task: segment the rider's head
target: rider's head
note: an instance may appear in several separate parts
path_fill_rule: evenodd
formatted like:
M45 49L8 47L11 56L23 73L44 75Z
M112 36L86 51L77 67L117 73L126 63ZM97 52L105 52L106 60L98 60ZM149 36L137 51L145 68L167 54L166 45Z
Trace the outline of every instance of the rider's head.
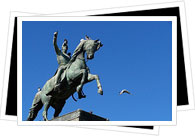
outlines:
M65 53L67 52L68 48L68 43L67 39L64 39L64 41L62 45L62 52Z

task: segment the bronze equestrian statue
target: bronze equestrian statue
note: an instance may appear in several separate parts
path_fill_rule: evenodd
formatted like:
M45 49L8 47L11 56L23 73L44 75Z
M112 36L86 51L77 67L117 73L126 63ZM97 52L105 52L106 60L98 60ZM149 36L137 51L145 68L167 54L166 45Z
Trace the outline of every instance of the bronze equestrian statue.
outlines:
M28 116L27 121L33 121L36 117L40 109L44 106L44 109L42 114L45 121L48 121L47 114L49 107L51 106L55 109L54 118L59 116L60 112L61 112L63 107L66 102L66 100L76 92L80 95L80 99L83 96L82 91L83 85L94 80L96 80L97 81L98 93L102 95L103 95L103 93L100 81L98 75L94 75L89 72L89 69L86 64L85 53L87 56L87 60L90 60L94 58L94 56L95 52L99 50L103 45L102 44L99 40L93 40L86 36L86 40L81 40L67 64L64 64L61 70L59 72L59 67L55 75L47 81L41 90L37 92L34 99ZM54 48L57 49L57 58L58 62L61 61L60 55L63 55L63 52L60 53L59 49L55 48L55 43L57 47L57 45L55 39L55 35L57 39L57 34L55 31L54 36Z

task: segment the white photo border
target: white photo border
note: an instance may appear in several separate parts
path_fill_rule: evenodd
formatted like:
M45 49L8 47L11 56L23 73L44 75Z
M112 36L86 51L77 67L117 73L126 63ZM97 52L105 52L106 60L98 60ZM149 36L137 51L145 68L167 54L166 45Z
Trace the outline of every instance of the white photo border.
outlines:
M177 106L177 110L179 111L184 110L189 110L194 109L194 97L192 79L191 69L190 62L189 48L188 41L187 32L186 19L184 2L174 2L169 3L157 4L147 5L133 6L117 8L102 9L89 11L70 12L62 13L51 14L49 15L62 16L71 16L75 15L77 16L81 14L81 16L85 15L94 14L92 15L99 14L103 14L108 12L111 13L130 11L132 11L149 10L161 8L178 7L180 8L180 12L181 26L182 32L183 50L185 47L185 54L184 56L185 62L189 62L188 64L186 63L184 64L186 69L187 89L187 91L189 103L188 105L181 105ZM0 116L1 114L1 119L10 120L17 120L17 117L13 115L7 115L5 114L7 101L8 85L10 68L12 44L13 39L14 21L15 17L20 16L40 16L40 14L36 13L29 13L16 11L12 11L11 13L10 11L10 19L9 24L7 45L5 66L4 75L4 79L2 91L1 109ZM184 41L185 38L185 43Z
M141 126L156 125L176 125L176 117L177 97L177 46L177 24L176 17L124 17L106 17L108 16L100 17L91 17L87 16L89 17L19 17L18 20L18 45L18 67L17 65L18 71L17 70L18 76L17 75L18 81L18 89L17 87L18 93L17 91L18 97L18 114L17 112L18 118L18 125L77 125L75 126L82 125L92 125L96 126L109 125L121 126L128 125L126 126L133 125ZM67 121L46 121L48 122L40 121L22 121L22 21L172 21L172 121L100 121L102 122L96 121L84 121L80 122L76 121L71 122Z
M139 133L143 134L158 135L159 133L159 128L161 127L157 126L153 126L153 129L139 128L128 126L129 127L119 126L75 126L80 128L95 129L99 130L112 131L124 132L133 133Z
M14 18L18 16L29 16L32 14L38 14L36 13L15 12L12 12L10 16L9 30L8 37L7 53L8 55L10 53L11 55L11 48L9 51L9 46L12 47L13 32L14 22ZM1 114L1 119L10 120L17 120L17 116L5 115L7 99L7 90L6 86L8 86L8 82L4 81L3 89L2 94ZM181 9L182 7L182 10L180 10L180 19L184 20L184 24L186 24L184 17L186 18L184 12L185 14L185 8L183 2L176 2L172 3L156 4L154 4L150 5L156 9L161 8L178 7ZM193 109L194 108L193 103L194 103L193 98L193 92L192 87L189 91L189 86L187 83L188 93L189 105L181 105L177 106L177 109L178 111L183 110ZM153 10L149 8L151 6L149 5L144 5L142 6L137 6L138 8L137 10ZM111 129L108 125L106 128L97 126L98 129L103 129L107 130L107 127L109 127L109 129L113 130L113 128L118 131L118 129L123 127L112 126ZM142 132L142 129L138 128L128 128L125 130L122 131L133 132L134 132L134 129L139 129L135 132L139 131L138 133ZM130 7L121 7L120 9L125 8L127 9L123 11L136 11L134 8L134 6ZM4 80L7 76L9 79L9 71L10 67L8 66L5 71L4 76L5 77ZM75 12L71 12L71 14L73 14L77 15L81 12L85 12L86 15L88 11L81 11L77 13ZM60 13L60 15L67 16L65 15L69 16L69 13L67 12L64 13ZM182 23L181 25L181 29L184 29L184 31L187 31L186 25L185 28ZM9 63L10 59L7 55L6 58L6 64ZM148 130L148 132L151 131L151 134L158 134L152 131L154 130L149 130ZM117 12L117 8L112 8L113 12ZM190 76L186 77L188 83L189 82L193 82L187 78ZM183 43L183 48L187 48L185 43ZM97 128L93 126L92 126L86 126L95 129ZM157 128L159 128L159 126L154 126L154 129ZM185 35L187 37L185 34L182 38L182 42ZM105 10L103 9L98 9L101 10ZM189 96L192 96L190 99ZM186 58L185 54L184 57L185 58ZM186 68L186 64L185 62L185 66ZM133 131L131 130L129 129L133 129ZM93 11L96 12L96 10ZM191 73L191 72L192 71L188 72ZM182 33L183 36L183 31Z

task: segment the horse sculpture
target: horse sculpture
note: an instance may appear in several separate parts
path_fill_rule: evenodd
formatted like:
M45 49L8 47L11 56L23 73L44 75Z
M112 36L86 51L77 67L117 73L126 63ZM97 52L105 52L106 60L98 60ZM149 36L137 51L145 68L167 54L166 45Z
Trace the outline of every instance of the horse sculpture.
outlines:
M102 44L99 40L93 40L87 37L86 40L82 39L73 54L65 69L61 75L59 87L55 89L55 76L54 76L46 82L41 91L38 91L34 98L27 120L28 121L33 121L36 117L40 109L44 106L44 109L42 115L44 120L48 122L47 114L49 107L52 106L55 110L54 114L54 118L59 116L60 113L66 102L66 100L76 92L82 92L83 85L91 81L95 80L97 81L98 93L102 95L103 95L103 93L99 78L99 76L97 75L90 74L89 69L86 64L85 55L86 54L87 56L87 60L90 60L94 58L94 55L96 51L100 49L103 45Z

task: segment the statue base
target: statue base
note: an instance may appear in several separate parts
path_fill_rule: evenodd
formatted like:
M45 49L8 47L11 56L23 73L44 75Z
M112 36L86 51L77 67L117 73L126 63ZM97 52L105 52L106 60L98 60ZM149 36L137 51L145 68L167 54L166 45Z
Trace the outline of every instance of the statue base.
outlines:
M87 112L80 109L77 110L72 112L71 112L67 114L63 115L59 117L57 117L51 120L52 121L110 121L107 119L96 115L91 112Z

